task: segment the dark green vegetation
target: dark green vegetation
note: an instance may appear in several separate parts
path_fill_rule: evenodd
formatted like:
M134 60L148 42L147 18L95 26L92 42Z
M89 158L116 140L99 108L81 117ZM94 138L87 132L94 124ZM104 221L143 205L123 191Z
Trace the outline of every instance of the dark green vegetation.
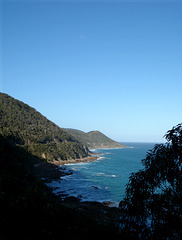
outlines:
M52 167L49 172L48 166L55 166L46 162L44 158L49 161L63 159L80 158L88 155L88 149L76 140L69 134L44 117L34 109L23 103L5 94L0 94L0 239L5 240L15 238L24 240L35 239L85 239L92 236L95 240L99 236L106 236L111 235L117 239L119 234L115 227L110 221L106 223L105 217L98 218L96 209L103 212L101 216L105 216L106 207L102 210L101 204L96 207L92 206L94 210L91 218L90 216L91 210L86 210L80 206L78 210L73 203L63 203L60 197L55 196L51 191L37 176L42 176L40 169L47 167L42 172L50 174Z
M11 143L13 143L24 148L30 153L34 155L49 160L47 161L59 160L63 160L81 158L88 156L89 151L86 146L78 142L75 138L53 123L34 109L27 105L5 94L0 93L0 133L7 139L11 139Z
M86 239L93 236L94 239L110 237L112 239L131 239L135 240L139 239L160 240L178 240L182 239L182 131L182 124L177 125L165 135L167 142L164 144L156 145L152 150L147 153L146 158L142 161L144 168L136 173L131 174L126 190L126 196L120 204L120 214L117 209L109 210L101 204L97 203L79 203L78 199L66 203L52 193L50 189L37 177L37 168L45 167L50 165L43 159L45 158L51 162L53 160L76 158L87 156L89 151L85 146L69 134L48 120L35 110L31 108L27 105L4 94L0 94L0 239L3 240L14 238L25 240L38 239ZM85 135L90 135L96 144L100 135L102 143L106 136L98 132L91 132ZM86 134L80 132L80 136ZM89 139L87 145L91 144ZM43 174L47 174L45 170Z
M122 225L124 229L134 236L141 239L171 239L176 240L182 239L182 124L179 124L171 130L165 135L167 142L164 144L156 145L152 150L147 153L146 158L142 161L144 169L131 175L126 190L126 197L120 204L123 214Z
M119 239L119 234L111 223L106 223L100 219L97 219L97 211L93 211L92 218L90 217L88 213L72 207L61 202L61 199L52 194L50 190L34 175L34 164L43 161L40 159L32 155L22 148L11 144L0 134L0 240L19 239L19 240L46 239L52 240L57 239L88 239L88 237L92 237L96 239L100 236L106 237L109 235L113 236L113 239Z
M126 147L126 146L119 143L109 138L102 133L98 131L93 131L86 133L82 131L73 129L64 129L68 132L73 136L80 142L85 145L89 148L91 149L98 148L119 148Z

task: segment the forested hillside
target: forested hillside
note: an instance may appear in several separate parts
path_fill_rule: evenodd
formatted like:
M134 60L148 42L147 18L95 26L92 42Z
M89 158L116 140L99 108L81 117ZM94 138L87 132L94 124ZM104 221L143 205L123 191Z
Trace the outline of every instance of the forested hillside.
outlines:
M74 136L77 140L85 145L89 148L91 149L96 148L121 148L126 147L126 146L119 143L111 139L99 131L91 131L87 133L84 132L79 130L73 129L65 129L67 132Z
M89 153L88 149L84 145L80 143L69 134L52 122L45 117L37 111L26 104L11 97L6 94L0 93L0 134L10 141L12 143L20 146L27 150L31 153L38 157L40 157L49 161L58 160L63 160L79 158L86 157Z
M113 235L113 239L120 239L119 234L115 228L111 224L107 224L103 221L99 222L98 217L91 218L89 214L78 209L68 206L62 202L60 198L51 193L51 190L40 180L34 175L34 164L37 162L41 162L41 159L30 154L24 148L10 144L0 133L0 240L7 240L11 239L13 233L13 238L20 240L42 239L47 240L67 239L68 240L73 239L77 240L86 239L89 237L96 239L100 236L104 238L109 235Z

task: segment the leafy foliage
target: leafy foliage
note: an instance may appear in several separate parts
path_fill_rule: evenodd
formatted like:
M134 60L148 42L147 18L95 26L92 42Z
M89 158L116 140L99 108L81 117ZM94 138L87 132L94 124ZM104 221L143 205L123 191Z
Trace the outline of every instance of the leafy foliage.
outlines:
M134 231L141 235L147 232L147 238L150 239L182 239L182 201L181 203L182 195L182 123L170 130L165 136L167 143L157 145L147 153L146 158L142 162L144 169L132 174L131 175L126 190L126 198L119 204L125 216L125 222L123 226L127 227L131 222L134 226ZM138 227L142 225L142 230ZM146 237L144 234L143 237Z
M80 143L73 137L55 124L50 121L34 109L25 104L24 103L14 99L6 94L0 93L0 133L13 144L17 144L27 150L31 153L39 157L47 159L48 161L59 160L63 160L79 158L86 157L89 151L85 146Z

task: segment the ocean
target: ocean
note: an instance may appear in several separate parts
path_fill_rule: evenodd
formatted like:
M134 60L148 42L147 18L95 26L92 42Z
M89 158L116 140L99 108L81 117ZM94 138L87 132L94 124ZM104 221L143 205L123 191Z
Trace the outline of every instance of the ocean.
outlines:
M53 188L53 193L64 196L72 196L80 198L81 201L95 201L104 202L108 201L113 202L118 205L120 201L124 198L126 185L128 182L130 174L139 170L143 168L141 160L145 158L147 152L154 147L155 143L128 143L123 143L131 148L111 149L96 149L91 152L100 153L98 160L93 162L66 164L60 167L65 169L65 171L72 171L72 175L67 175L61 178L60 181L54 181L48 184L49 186Z

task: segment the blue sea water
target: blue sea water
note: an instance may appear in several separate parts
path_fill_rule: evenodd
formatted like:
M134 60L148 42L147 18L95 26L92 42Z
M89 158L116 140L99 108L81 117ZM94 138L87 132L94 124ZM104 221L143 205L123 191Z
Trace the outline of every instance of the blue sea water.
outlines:
M60 181L54 181L48 185L53 187L56 194L63 194L71 196L79 197L83 201L97 201L102 202L107 201L116 202L117 205L124 197L126 185L128 182L130 174L139 170L143 168L140 160L144 159L148 150L152 149L155 143L123 143L132 148L110 149L97 149L92 151L101 153L99 159L93 162L67 164L62 166L68 171L72 170L73 174L62 177Z

